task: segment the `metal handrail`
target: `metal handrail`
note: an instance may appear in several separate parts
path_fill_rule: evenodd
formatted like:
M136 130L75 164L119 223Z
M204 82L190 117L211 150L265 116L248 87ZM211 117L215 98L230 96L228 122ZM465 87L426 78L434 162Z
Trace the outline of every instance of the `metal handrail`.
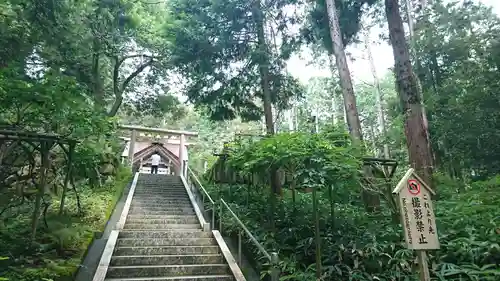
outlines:
M204 194L208 199L211 204L215 204L215 202L211 197L203 186L200 181L196 175L189 166L187 168L189 173L193 178L196 182L198 186L203 192Z
M205 204L205 198L207 198L209 202L212 207L211 212L211 219L210 223L211 225L211 229L215 229L215 222L216 204L215 202L208 193L201 183L196 175L189 166L187 166L187 170L188 176L186 177L186 181L187 181L190 188L191 188L191 183L190 179L193 178L195 182L194 186L196 187L197 186L199 190L201 190L202 200L203 208Z
M225 207L230 214L236 221L243 230L238 231L238 265L241 266L242 262L242 232L245 233L257 248L269 261L271 265L271 281L278 281L280 273L279 264L279 258L277 252L273 252L269 253L264 248L257 240L248 229L241 221L225 201L221 197L219 200L220 204L219 213L219 231L222 232L222 219L223 207ZM188 166L188 178L192 177L196 183L197 187L202 190L203 203L204 205L204 197L208 198L209 201L212 206L212 218L211 225L213 230L214 228L215 214L216 206L215 202L208 193L199 180L193 171Z
M263 254L270 260L271 260L271 256L264 248L256 239L246 227L240 220L232 210L226 202L222 199L220 199L222 205L226 207L227 208L229 212L241 227L244 230L251 240L261 252Z

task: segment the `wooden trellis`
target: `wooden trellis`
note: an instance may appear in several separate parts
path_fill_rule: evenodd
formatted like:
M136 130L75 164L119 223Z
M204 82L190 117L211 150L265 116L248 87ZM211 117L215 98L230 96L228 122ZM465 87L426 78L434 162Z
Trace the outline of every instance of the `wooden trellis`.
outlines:
M0 154L0 165L3 165L3 158L17 145L22 145L22 143L26 143L33 147L34 151L39 150L41 157L40 182L36 186L35 204L32 216L32 228L31 237L33 241L35 238L41 212L42 202L47 183L47 176L50 165L50 151L54 146L59 146L66 156L67 162L67 167L59 210L61 214L64 209L64 204L69 182L72 177L72 163L74 151L78 141L70 138L53 134L47 134L25 131L0 130L0 147L5 148ZM24 147L26 153L33 153ZM9 205L4 211L10 207Z

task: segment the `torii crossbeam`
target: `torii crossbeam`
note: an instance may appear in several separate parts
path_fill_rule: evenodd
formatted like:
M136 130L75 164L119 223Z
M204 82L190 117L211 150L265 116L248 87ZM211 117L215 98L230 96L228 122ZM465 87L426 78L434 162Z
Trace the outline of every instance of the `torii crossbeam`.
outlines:
M188 146L193 144L188 142L190 137L197 137L198 133L194 132L137 126L131 125L119 125L119 129L130 132L130 139L127 146L123 152L122 157L127 158L133 170L138 170L143 166L144 160L149 158L156 150L166 160L173 165L174 171L176 175L185 174L186 170L188 157L187 150Z

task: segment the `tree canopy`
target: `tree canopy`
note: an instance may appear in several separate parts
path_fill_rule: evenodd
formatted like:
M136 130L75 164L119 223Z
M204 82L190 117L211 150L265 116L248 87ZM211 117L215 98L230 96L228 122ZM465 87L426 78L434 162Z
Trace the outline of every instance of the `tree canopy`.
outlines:
M499 281L500 242L498 213L500 180L499 114L500 18L492 9L471 1L323 0L169 0L7 0L0 3L0 129L38 136L27 140L10 139L0 132L0 280L38 281L43 280L61 281L72 280L95 233L101 233L131 177L129 165L120 157L126 145L118 125L125 124L195 131L200 134L189 150L189 163L214 201L223 199L266 250L279 253L280 280L350 280L369 281L417 280L415 255L403 243L398 204L391 191L409 167L419 168L438 195L434 199L441 249L428 252L430 274L435 280ZM249 239L241 243L253 268L263 276L269 275L269 266ZM229 212L215 213L213 217L224 225L220 230L225 237L238 237L242 227ZM298 57L305 65L307 51L311 51L317 74L303 68L304 80L290 74L288 62ZM390 43L396 67L380 71L375 45ZM366 78L350 73L348 57L366 62ZM354 111L361 125L357 136L351 132ZM45 141L44 136L74 145L67 146ZM398 166L393 175L384 164ZM367 56L361 57L351 49L359 50ZM333 45L342 47L340 52L334 52ZM338 28L333 24L338 16Z

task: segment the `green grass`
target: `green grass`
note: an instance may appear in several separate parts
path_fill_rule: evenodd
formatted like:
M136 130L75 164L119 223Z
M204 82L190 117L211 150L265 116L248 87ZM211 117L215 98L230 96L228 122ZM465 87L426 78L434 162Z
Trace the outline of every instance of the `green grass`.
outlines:
M96 232L102 232L116 204L131 178L129 170L121 169L113 180L96 189L91 189L85 185L78 188L80 195L83 214L78 214L78 210L75 197L73 192L69 192L66 202L66 212L62 215L57 214L59 203L58 199L54 198L46 216L48 229L42 219L41 220L36 242L31 244L29 240L30 234L30 217L32 206L28 203L16 210L11 210L11 214L4 214L3 218L8 218L0 222L0 256L8 259L0 259L0 277L15 281L68 281L72 280Z

